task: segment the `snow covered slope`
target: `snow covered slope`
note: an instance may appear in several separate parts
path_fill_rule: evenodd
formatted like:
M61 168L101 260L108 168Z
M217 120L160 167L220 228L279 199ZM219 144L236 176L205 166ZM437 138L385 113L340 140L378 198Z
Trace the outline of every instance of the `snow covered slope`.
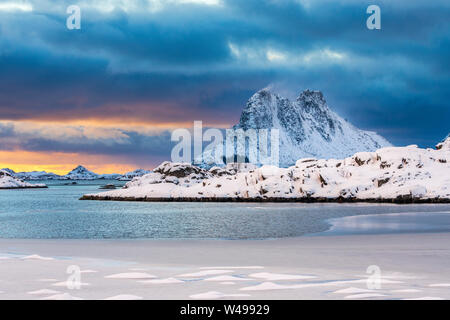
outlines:
M392 146L387 140L374 132L360 130L339 116L329 108L322 93L318 91L304 90L294 102L271 92L267 89L262 89L251 97L241 115L240 122L232 129L278 129L280 138L279 157L279 166L283 167L292 166L298 158L314 157L326 159L347 157L359 151L374 151L383 147ZM197 162L206 167L214 162L215 148L209 152L205 152ZM257 150L248 150L247 152L257 152Z
M140 177L146 174L150 173L150 171L142 169L139 169L126 173L119 178L118 179L118 180L122 180L124 181L128 180L132 180L133 178Z
M80 165L74 169L64 176L66 179L75 180L92 180L99 179L99 175L91 171Z
M122 178L122 175L120 174L113 173L109 174L98 174L98 179L109 180L118 180Z
M213 168L208 170L188 164L164 162L151 173L127 183L123 189L85 196L81 199L116 200L175 201L378 201L401 202L429 201L434 202L450 202L450 137L439 145L437 150L419 148L415 145L404 147L387 147L371 152L359 152L342 160L305 158L298 160L295 165L288 168L282 168L267 166L245 170L236 170L229 166L225 168Z
M34 171L30 172L18 172L13 174L13 176L22 180L59 180L64 179L64 177L50 172L42 171Z
M33 184L25 182L17 178L12 176L8 171L2 169L1 171L0 169L0 189L11 189L32 188L46 188L46 184Z
M13 170L8 168L2 168L4 169L0 169L0 171L4 171L10 174L10 175L14 175L17 173Z
M450 149L450 132L441 142L436 145L436 149Z
M15 172L14 170L7 168L3 168L2 171L6 171L7 172L12 176L21 180L56 180L65 179L64 177L50 172L43 171L21 172Z

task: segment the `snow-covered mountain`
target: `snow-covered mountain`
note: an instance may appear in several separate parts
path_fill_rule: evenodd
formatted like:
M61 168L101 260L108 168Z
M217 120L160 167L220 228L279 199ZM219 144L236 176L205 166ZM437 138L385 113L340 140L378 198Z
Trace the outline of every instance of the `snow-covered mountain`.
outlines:
M239 123L232 129L279 129L279 166L286 167L295 164L297 159L310 157L327 159L334 158L338 159L347 157L357 152L366 151L374 151L383 147L392 146L387 140L374 132L361 130L357 128L331 110L328 106L323 94L319 91L304 90L295 101L291 101L276 94L267 89L263 89L254 94L249 100L241 115ZM197 162L207 167L214 163L215 148L210 151L202 153L203 159ZM247 149L246 153L253 152L257 153L259 149L251 150ZM237 149L246 150L241 145Z
M131 180L136 177L140 177L146 174L150 173L150 171L143 169L136 169L136 170L126 173L119 178L118 179L118 180L122 180L126 181L127 180Z
M35 188L46 188L46 184L33 184L26 182L23 181L14 176L9 172L13 172L15 171L5 169L1 169L0 172L0 189L14 189Z
M122 175L120 174L113 173L111 174L98 174L98 179L111 180L118 180L122 178Z
M50 172L42 171L33 171L31 172L19 172L12 174L16 177L23 180L64 180L64 177Z
M13 170L8 168L4 168L0 169L0 171L3 171L9 173L10 175L14 175L17 173Z
M450 132L441 142L436 145L436 149L449 149L450 151Z
M66 179L62 176L49 172L43 171L21 172L16 172L13 170L8 168L4 168L0 170L7 172L12 176L21 180L57 180Z
M68 179L73 180L94 180L99 178L99 175L91 171L90 171L83 166L79 165L74 169L64 176Z
M65 178L63 179L72 180L94 180L98 179L115 180L120 179L124 176L123 175L114 173L110 174L98 174L94 172L89 170L85 167L81 165L79 165L74 169L67 174L61 177Z

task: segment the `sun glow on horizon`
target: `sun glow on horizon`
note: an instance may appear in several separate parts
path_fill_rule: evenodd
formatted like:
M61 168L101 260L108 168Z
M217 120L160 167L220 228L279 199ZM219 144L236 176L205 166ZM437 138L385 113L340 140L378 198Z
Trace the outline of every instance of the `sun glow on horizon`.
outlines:
M24 171L28 172L33 171L43 171L52 172L59 175L65 175L77 166L82 164L89 170L99 174L105 174L114 173L123 174L127 172L132 171L141 167L137 165L128 163L123 163L118 159L111 156L71 153L53 152L49 153L45 152L37 152L18 150L16 151L0 151L0 169L4 168L8 168L18 172ZM150 169L158 164L153 164L143 169Z
M5 128L10 134L2 139L0 147L0 169L8 168L17 172L45 171L61 175L66 174L79 165L83 165L88 169L99 174L106 174L115 173L122 174L139 169L151 170L165 160L169 160L170 154L166 158L160 154L155 157L152 152L152 145L149 145L148 159L141 155L140 160L125 152L118 154L114 148L124 146L133 146L135 136L139 136L143 139L149 139L150 143L155 142L155 148L158 148L159 138L169 139L166 143L170 143L170 130L184 128L189 129L193 128L193 122L166 123L124 122L98 119L58 121L30 119L24 120L0 120L0 129ZM36 148L35 141L40 139L56 145L63 144L74 147L74 151L66 148L65 151L40 151L28 150L28 146L32 145ZM106 151L102 149L104 153L98 153L91 147L85 152L79 152L76 146L81 143L89 145L107 146ZM221 128L230 128L227 124L211 126ZM34 150L45 150L38 147ZM212 125L208 123L204 127Z

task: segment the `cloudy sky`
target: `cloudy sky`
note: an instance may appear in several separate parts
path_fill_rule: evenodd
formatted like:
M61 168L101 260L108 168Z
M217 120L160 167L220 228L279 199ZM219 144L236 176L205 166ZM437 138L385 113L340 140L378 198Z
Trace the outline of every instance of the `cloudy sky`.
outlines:
M34 0L0 0L0 167L9 167L15 170L48 170L63 174L79 163L101 173L122 172L139 167L149 168L170 157L170 129L191 126L193 120L202 120L206 126L227 127L237 122L247 99L257 90L269 86L282 95L293 97L306 88L322 90L332 109L360 128L376 131L396 145L417 144L424 147L432 146L450 132L450 2L446 0L421 1L241 0L72 0L68 1ZM368 30L366 9L372 3L381 7L381 30ZM67 7L74 4L81 8L81 30L67 30Z

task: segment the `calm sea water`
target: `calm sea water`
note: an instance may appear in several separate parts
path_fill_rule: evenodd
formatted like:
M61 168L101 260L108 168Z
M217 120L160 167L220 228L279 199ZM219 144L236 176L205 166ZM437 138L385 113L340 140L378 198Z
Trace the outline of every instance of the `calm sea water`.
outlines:
M270 204L226 203L158 203L83 201L78 200L83 194L97 192L100 185L110 183L119 184L119 181L78 181L76 185L64 185L67 181L45 182L49 185L49 189L7 190L0 190L0 238L70 238L74 239L93 238L121 239L126 238L169 238L256 239L290 237L326 231L331 227L329 219L357 215L396 213L428 213L450 211L450 205L401 205L369 204ZM450 222L446 228L450 231Z

